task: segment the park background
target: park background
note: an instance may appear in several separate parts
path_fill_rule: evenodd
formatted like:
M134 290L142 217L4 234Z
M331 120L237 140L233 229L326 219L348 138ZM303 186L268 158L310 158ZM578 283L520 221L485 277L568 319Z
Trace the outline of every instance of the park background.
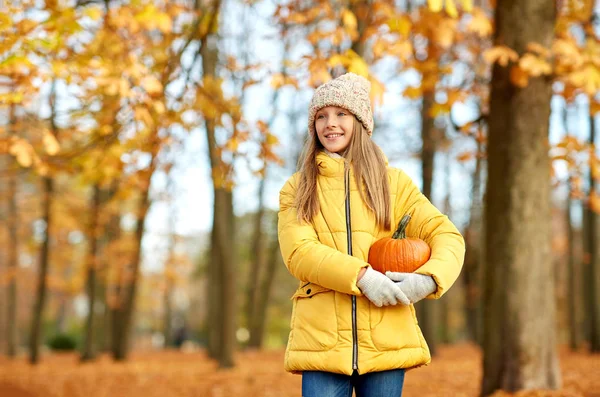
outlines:
M18 0L0 3L0 396L175 396L300 395L300 377L283 372L283 351L288 336L293 292L298 285L281 260L276 233L279 189L294 171L306 135L308 104L315 87L349 70L370 79L375 122L374 139L394 166L405 170L433 203L457 225L467 241L467 257L459 280L441 300L418 303L419 320L433 354L433 365L407 373L406 395L446 396L506 395L600 396L600 238L599 153L596 147L600 104L600 5L595 0L398 0L298 1Z

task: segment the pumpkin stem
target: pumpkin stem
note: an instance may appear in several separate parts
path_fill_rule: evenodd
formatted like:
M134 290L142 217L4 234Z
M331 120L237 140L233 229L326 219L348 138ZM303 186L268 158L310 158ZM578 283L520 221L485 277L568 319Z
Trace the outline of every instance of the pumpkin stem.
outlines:
M401 239L406 238L406 229L407 225L411 218L412 217L408 214L403 217L399 223L397 230L395 232L392 237L394 239Z

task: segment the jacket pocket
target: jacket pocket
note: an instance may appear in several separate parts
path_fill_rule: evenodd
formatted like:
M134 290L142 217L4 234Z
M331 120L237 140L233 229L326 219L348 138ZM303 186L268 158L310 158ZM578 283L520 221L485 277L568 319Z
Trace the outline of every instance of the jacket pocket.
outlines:
M415 312L412 305L407 306L399 304L392 306L385 306L380 308L370 303L370 311L371 335L374 346L380 351L397 350L404 348L412 348L421 346L421 341L419 337L418 324Z
M338 338L338 324L335 301L335 292L331 290L313 283L308 283L297 289L292 297L293 303L291 326L290 345L288 349L298 351L322 351L331 349L337 344Z

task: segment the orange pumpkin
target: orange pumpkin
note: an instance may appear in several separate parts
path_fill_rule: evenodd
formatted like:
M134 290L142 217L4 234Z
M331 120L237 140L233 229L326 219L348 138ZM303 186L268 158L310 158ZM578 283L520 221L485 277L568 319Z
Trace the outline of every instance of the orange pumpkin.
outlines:
M390 237L383 238L375 242L370 248L368 261L375 270L385 274L386 271L412 273L429 260L431 252L430 248L426 242L417 238L406 238L406 227L411 218L410 215L405 215L401 220L395 233Z

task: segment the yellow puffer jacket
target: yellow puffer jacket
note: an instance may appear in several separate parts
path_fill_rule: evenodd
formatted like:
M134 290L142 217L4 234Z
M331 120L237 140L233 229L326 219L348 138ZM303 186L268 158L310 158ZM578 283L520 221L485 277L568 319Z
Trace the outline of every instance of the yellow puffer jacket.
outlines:
M299 174L294 174L280 191L280 207L278 225L278 237L283 258L289 272L301 282L292 297L293 303L290 334L286 350L284 366L286 371L298 374L307 369L352 375L354 368L360 374L402 368L407 369L429 364L432 358L417 322L414 307L401 305L378 307L372 304L357 287L357 276L361 268L369 266L367 262L370 247L375 241L392 234L378 229L373 215L362 201L351 170L345 172L343 159L333 158L322 152L317 155L319 174L317 182L320 211L310 224L298 222L294 202ZM457 279L463 263L465 247L461 234L446 216L439 212L418 189L403 171L388 166L388 176L390 185L393 225L397 225L403 215L408 214L412 216L407 229L407 236L415 236L427 242L432 250L430 260L415 272L433 277L437 285L437 291L426 298L436 299L442 296ZM350 181L349 202L345 198L346 180ZM348 244L352 249L349 256Z

